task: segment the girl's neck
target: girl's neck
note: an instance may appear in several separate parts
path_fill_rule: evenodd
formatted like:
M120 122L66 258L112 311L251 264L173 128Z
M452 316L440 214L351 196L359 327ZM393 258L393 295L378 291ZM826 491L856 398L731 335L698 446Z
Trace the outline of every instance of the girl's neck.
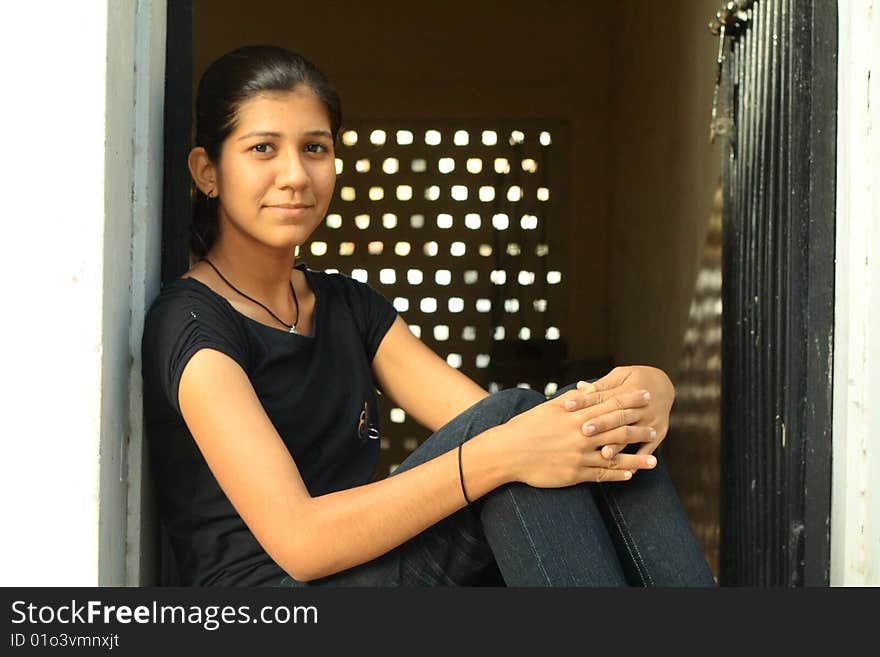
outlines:
M263 300L290 300L290 291L291 273L295 263L294 249L281 251L269 249L263 245L231 244L229 239L224 239L220 236L205 257L213 263L227 279L240 289L250 295Z

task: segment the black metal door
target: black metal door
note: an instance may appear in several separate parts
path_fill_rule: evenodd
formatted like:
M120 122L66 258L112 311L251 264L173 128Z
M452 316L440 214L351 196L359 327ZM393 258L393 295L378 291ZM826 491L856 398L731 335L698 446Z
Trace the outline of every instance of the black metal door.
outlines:
M726 585L773 586L823 586L829 583L835 192L837 6L831 0L757 0L728 3L718 16L713 29L722 32L723 62L713 131L724 138L722 405L722 501L720 579Z
M167 4L166 57L164 132L163 228L162 235L162 269L161 282L163 286L180 276L189 266L189 248L190 178L187 166L187 158L190 148L192 114L193 20L193 9L192 0L169 0Z

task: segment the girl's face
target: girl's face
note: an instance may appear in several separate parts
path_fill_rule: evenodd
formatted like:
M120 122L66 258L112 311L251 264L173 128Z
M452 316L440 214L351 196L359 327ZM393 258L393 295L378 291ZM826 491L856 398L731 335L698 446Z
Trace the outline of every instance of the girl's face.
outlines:
M259 95L243 103L237 114L238 125L222 144L219 165L215 169L219 204L218 215L221 231L233 230L263 245L288 250L305 242L324 217L331 200L336 178L334 146L328 115L320 100L309 88L302 86L291 91Z

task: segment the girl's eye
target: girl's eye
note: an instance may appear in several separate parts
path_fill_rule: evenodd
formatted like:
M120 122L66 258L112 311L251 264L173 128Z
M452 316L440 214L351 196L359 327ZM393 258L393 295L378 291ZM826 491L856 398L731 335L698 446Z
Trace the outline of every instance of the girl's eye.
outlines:
M313 153L318 153L327 152L328 150L324 145L317 143L311 143L306 146L306 151Z
M251 150L258 153L264 154L269 152L272 147L269 143L261 143L253 146Z

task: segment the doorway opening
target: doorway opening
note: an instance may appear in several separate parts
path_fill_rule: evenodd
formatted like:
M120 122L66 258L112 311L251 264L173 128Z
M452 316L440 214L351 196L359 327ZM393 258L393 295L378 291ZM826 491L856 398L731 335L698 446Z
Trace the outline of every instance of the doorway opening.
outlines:
M301 259L314 269L334 269L366 280L389 298L420 337L451 363L487 387L530 386L550 395L553 386L602 375L617 363L660 366L680 385L688 319L710 228L720 167L718 152L708 139L715 42L706 33L706 19L717 9L715 0L681 8L672 24L661 7L623 3L561 3L551 7L515 0L499 12L497 4L455 1L438 5L390 0L377 4L334 2L293 5L272 0L254 0L245 6L230 0L192 0L190 94L205 67L223 53L245 44L272 43L303 53L328 75L339 91L350 145L340 144L339 183L325 223L301 251ZM695 452L677 441L675 416L663 450L682 499L715 574L718 570L719 467L716 432L685 439L702 442L701 462L676 467ZM428 434L388 403L383 409L383 460L378 475L393 467ZM176 277L186 268L185 194L177 187L178 210L167 200L164 281Z

